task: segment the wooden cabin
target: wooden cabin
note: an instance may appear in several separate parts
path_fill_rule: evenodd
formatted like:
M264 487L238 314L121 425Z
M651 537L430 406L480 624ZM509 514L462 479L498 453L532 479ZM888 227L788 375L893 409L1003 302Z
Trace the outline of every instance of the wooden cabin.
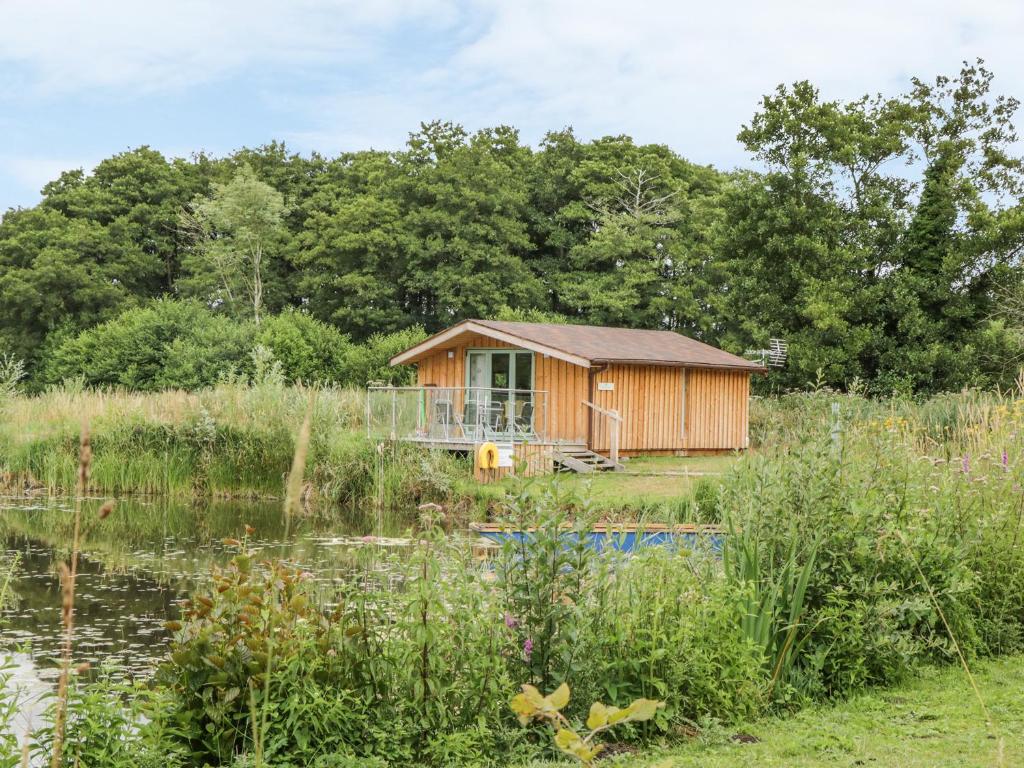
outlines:
M764 371L763 366L674 332L589 326L478 320L465 320L392 357L391 365L416 365L416 387L404 389L419 391L417 426L412 437L452 447L485 440L550 446L561 453L591 453L611 458L617 465L619 456L678 455L731 451L748 448L748 410L750 375Z

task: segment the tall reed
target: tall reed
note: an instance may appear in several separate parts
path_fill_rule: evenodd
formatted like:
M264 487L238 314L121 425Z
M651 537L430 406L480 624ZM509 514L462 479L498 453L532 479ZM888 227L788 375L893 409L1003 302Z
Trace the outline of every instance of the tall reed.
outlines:
M284 511L286 522L286 537L292 517L301 510L301 498L306 463L308 455L311 432L312 420L316 402L316 389L310 389L306 411L296 439L292 463L287 482L284 506Z
M82 504L89 486L89 478L92 456L88 422L83 421L81 429L77 483L74 507L74 524L69 566L63 562L59 566L62 597L62 620L64 629L61 658L61 669L58 684L54 725L54 738L51 759L51 768L58 768L61 764L67 715L68 688L71 669L74 635L74 603L80 541Z

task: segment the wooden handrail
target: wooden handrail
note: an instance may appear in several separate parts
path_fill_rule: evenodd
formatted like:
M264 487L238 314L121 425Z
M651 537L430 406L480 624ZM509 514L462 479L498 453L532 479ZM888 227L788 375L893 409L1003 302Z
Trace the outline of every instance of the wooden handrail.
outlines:
M622 419L617 410L611 410L603 408L587 400L582 400L581 403L604 415L621 423Z
M603 408L588 400L582 400L581 403L599 413L610 419L609 450L611 460L617 465L619 462L619 441L621 424L623 419L617 410Z

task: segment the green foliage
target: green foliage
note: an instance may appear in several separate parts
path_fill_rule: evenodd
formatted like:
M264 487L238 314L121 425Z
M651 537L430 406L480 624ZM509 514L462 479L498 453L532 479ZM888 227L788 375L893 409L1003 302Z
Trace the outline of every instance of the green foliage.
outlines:
M195 390L211 386L224 379L249 379L277 362L282 381L363 386L374 380L399 384L408 382L410 369L390 367L389 358L424 338L423 330L416 328L375 336L356 346L334 328L294 309L264 318L258 326L213 312L194 302L163 298L141 308L132 309L114 319L56 343L39 378L46 385L74 379L89 387L115 386L140 391L157 391L170 388ZM253 349L262 348L254 358Z
M400 385L409 383L412 373L411 369L404 367L393 367L388 363L392 357L426 338L425 332L419 326L388 334L374 334L365 343L352 347L346 362L346 382L358 386L364 386L372 382Z
M322 610L313 584L298 571L279 564L257 564L244 548L226 570L215 572L213 589L190 602L182 624L169 625L177 634L169 661L158 672L158 682L174 693L169 716L197 761L229 766L240 754L262 755L268 764L346 765L358 755L404 765L419 764L442 765L483 761L487 750L499 742L511 747L515 733L501 733L502 690L512 684L503 661L503 629L499 608L461 554L428 533L428 540L401 569L405 586L395 593L372 577L343 587L332 610Z
M256 323L260 323L264 305L267 279L277 271L272 258L286 233L282 222L287 212L283 195L271 186L257 178L249 164L243 164L235 172L230 182L223 184L214 183L211 197L197 199L188 211L182 214L182 227L192 241L193 251L182 262L184 275L176 284L183 294L199 298L211 305L223 305L230 313L240 316L250 313ZM273 305L280 303L280 297L274 297ZM271 295L277 287L270 282Z
M590 660L581 653L580 638L581 609L595 557L585 535L597 516L582 507L569 522L565 510L579 500L562 491L558 484L551 484L539 494L530 494L525 490L507 501L502 523L512 530L531 531L530 536L510 537L502 546L500 571L506 603L507 621L519 640L514 658L523 666L518 677L528 679L545 688L574 677L584 669Z
M417 530L392 554L376 546L355 549L345 571L319 581L281 563L255 563L245 550L193 599L151 693L119 689L131 706L122 714L102 682L94 691L83 681L80 728L82 755L170 755L187 748L192 762L219 765L346 765L375 759L392 766L497 765L542 755L546 744L518 726L505 701L516 680L559 695L519 698L523 716L560 714L557 747L589 760L596 745L575 722L601 729L637 700L666 702L641 721L621 724L615 739L647 746L699 730L705 740L764 713L897 681L928 664L1024 649L1024 590L1020 516L1024 399L970 391L917 403L904 397L882 402L820 389L813 393L759 401L753 417L780 442L738 462L714 493L702 491L729 526L721 559L708 547L648 549L628 555L588 550L579 539L594 518L588 506L555 483L528 482L500 501L500 519L513 528L532 528L531 534L482 564L464 537L445 534L457 512L442 481L449 468L411 452L380 453L367 443L335 442L336 430L314 429L309 458L314 484L328 476L340 491L349 473L357 478L345 493L402 492L445 501L444 510L425 510ZM218 439L225 402L258 421L280 413L282 441L288 439L305 408L303 393L279 386L173 395L201 398L208 416L191 424L197 446ZM342 407L327 389L312 416L316 425ZM833 400L841 402L841 451L829 440ZM344 456L334 478L315 468ZM128 748L108 738L113 731L131 732ZM107 449L96 430L96 471ZM69 406L77 416L89 401L75 398Z
M197 303L161 299L145 307L131 310L116 318L65 341L52 351L42 378L49 384L80 377L87 386L118 386L141 391L153 391L170 388L195 389L211 386L221 376L234 370L247 355L252 345L251 328L213 314Z
M8 658L0 666L0 681L4 694L0 699L0 768L17 768L21 761L21 745L18 733L17 722L22 710L22 694L15 690L13 682L13 671L11 667L11 662Z
M780 670L791 669L790 678L800 695L834 694L868 685L891 683L903 677L919 660L950 658L954 650L937 612L941 609L967 653L977 648L976 629L967 606L973 601L976 578L946 512L927 513L907 496L909 462L897 451L856 452L856 463L837 465L830 448L809 445L792 452L782 463L754 462L724 490L729 519L758 541L756 556L747 551L732 562L741 573L756 566L761 583L748 612L754 637L763 638L771 659ZM803 553L810 530L819 538L816 548ZM782 654L793 648L800 651L796 658ZM923 583L917 567L922 568L928 584Z
M795 664L810 633L804 622L806 592L815 564L817 545L812 541L799 552L795 538L791 544L791 550L780 563L763 564L759 541L755 533L734 527L729 530L723 549L723 570L735 588L739 603L740 625L743 637L761 650L771 673L770 687L774 691L781 681L784 685L792 679Z
M664 733L692 727L693 723L710 718L731 722L758 714L767 705L764 693L767 679L761 650L737 632L737 591L718 575L716 561L700 548L696 551L653 548L626 558L605 558L586 587L588 611L578 634L579 656L587 662L573 679L577 693L586 698L620 702L638 698L658 698L666 700L645 733Z
M159 260L128 242L120 221L105 226L87 219L70 219L48 208L36 208L6 213L0 226L0 344L19 358L35 363L39 347L48 333L66 323L82 328L112 317L118 312L136 304L158 278L161 267Z
M176 744L164 719L168 703L164 692L151 690L143 685L133 685L116 681L110 669L102 669L95 680L76 679L72 681L68 703L69 718L67 724L61 765L66 767L97 768L188 768L188 753ZM52 726L33 732L35 754L47 759L51 753L53 734Z
M277 142L222 158L167 159L145 146L104 160L90 174L71 170L47 186L37 208L7 212L0 224L0 347L26 362L30 388L43 384L48 361L69 337L167 294L197 299L217 313L259 322L285 308L300 309L351 339L379 347L392 334L436 329L476 316L673 329L739 353L779 336L789 341L790 363L758 384L765 392L799 388L817 376L834 388L860 381L878 395L1011 383L1024 356L1022 315L1003 299L1021 284L1024 172L1014 148L1016 100L994 95L992 74L979 62L930 81L913 78L903 94L830 102L808 81L780 87L766 97L738 137L764 170L725 172L692 164L663 145L638 145L625 135L581 141L569 130L548 133L534 150L506 125L470 133L454 123L424 123L399 151L358 151L331 158L298 156ZM284 365L286 376L361 383L369 379L405 378L362 354L341 368L310 340L307 327ZM197 379L188 369L174 380Z
M761 109L740 133L740 140L769 167L766 176L740 175L725 194L724 283L733 309L723 339L762 346L770 335L788 338L792 361L787 371L775 375L776 384L800 388L819 368L830 385L844 385L859 376L885 395L901 382L914 391L934 392L976 384L992 375L991 352L1006 364L1012 360L985 321L992 312L993 284L1020 269L1013 256L1021 240L1018 204L1024 178L1020 159L1012 155L1014 99L991 96L992 74L978 61L952 78L940 76L931 84L915 78L908 93L892 98L865 97L848 102L824 101L809 82L800 82L765 97ZM923 169L917 181L896 168L910 164Z
M307 762L319 751L330 751L341 735L316 732L321 717L330 718L330 712L318 712L319 718L309 718L310 710L283 709L270 696L280 685L296 684L305 686L297 705L328 707L326 691L316 680L331 660L319 660L309 651L326 640L332 624L312 607L300 572L278 564L266 570L257 569L251 554L243 549L233 559L226 570L214 574L211 596L198 596L186 607L184 628L173 622L168 628L178 632L169 659L159 672L161 682L175 692L173 719L195 761L229 765L236 755L253 748L268 754L304 755ZM344 708L343 696L329 706Z
M0 405L5 399L14 395L17 391L19 385L26 375L24 362L4 352L0 357Z
M285 378L292 382L320 383L329 384L350 382L349 369L354 352L347 338L334 327L319 321L309 315L296 310L289 310L264 319L255 335L256 340L271 350L274 356L281 364Z

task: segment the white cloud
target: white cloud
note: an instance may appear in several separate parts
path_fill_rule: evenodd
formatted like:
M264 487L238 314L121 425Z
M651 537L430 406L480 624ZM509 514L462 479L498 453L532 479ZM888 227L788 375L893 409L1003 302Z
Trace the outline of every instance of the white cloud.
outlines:
M27 188L38 191L47 183L59 177L62 172L76 168L83 168L88 171L93 167L91 163L83 164L80 159L76 160L43 156L7 155L0 155L0 171L16 180L19 184Z
M373 51L373 35L401 23L439 21L451 18L452 8L449 0L296 0L175 0L5 0L0 6L0 64L6 62L8 93L13 87L39 89L48 93L65 93L93 87L116 88L139 92L185 87L222 78L257 63L283 64L292 68L357 58ZM20 65L19 82L11 75L10 64Z
M685 0L463 0L191 0L148 2L111 0L0 0L0 96L15 87L56 99L97 90L134 95L220 82L258 70L295 83L295 89L267 90L262 98L267 109L266 139L284 135L301 148L327 150L398 146L422 119L454 119L474 129L503 122L521 127L527 140L538 140L544 131L572 124L583 137L626 132L642 142L663 142L694 160L728 166L748 162L734 135L756 110L760 97L780 83L809 78L829 98L848 98L875 91L895 93L906 88L910 75L955 74L962 59L985 58L997 76L996 91L1024 98L1024 4L1014 0L865 0L859 2L808 0L729 0L699 3Z
M761 96L780 83L809 78L827 97L848 98L875 91L894 93L907 87L910 75L955 74L962 60L984 57L997 76L996 91L1024 97L1024 54L1019 42L1024 31L1024 3L998 0L977 3L963 0L828 2L818 0L695 2L596 0L489 2L494 19L485 33L458 53L445 67L451 91L469 91L476 115L518 124L554 128L572 122L586 134L627 132L641 140L671 143L681 153L706 161L742 161L742 154L734 140L740 125L751 117Z

